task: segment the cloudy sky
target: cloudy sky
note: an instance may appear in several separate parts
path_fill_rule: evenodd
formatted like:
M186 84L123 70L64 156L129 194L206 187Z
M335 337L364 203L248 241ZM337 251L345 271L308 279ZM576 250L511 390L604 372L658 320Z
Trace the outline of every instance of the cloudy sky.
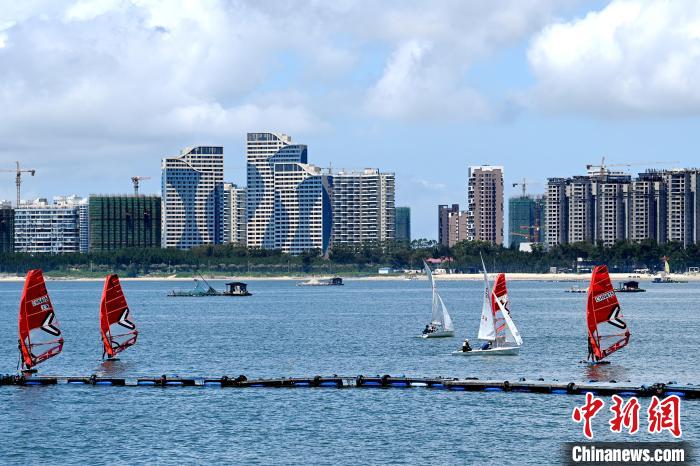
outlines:
M247 131L269 130L289 133L295 142L309 144L310 163L337 168L377 167L397 175L397 204L413 207L413 237L436 238L436 204L466 202L466 166L486 163L504 165L508 196L519 191L510 184L524 177L533 181L532 192L542 192L547 177L583 174L587 163L597 163L604 155L609 163L636 163L627 170L669 166L699 166L700 101L700 3L694 0L652 1L633 0L593 1L534 0L450 1L261 1L112 0L78 1L0 0L0 168L12 168L15 159L38 171L35 178L25 178L24 197L130 191L132 175L153 176L142 184L142 191L159 192L160 159L193 144L224 145L227 180L245 184L244 136ZM14 199L14 177L0 172L0 199Z

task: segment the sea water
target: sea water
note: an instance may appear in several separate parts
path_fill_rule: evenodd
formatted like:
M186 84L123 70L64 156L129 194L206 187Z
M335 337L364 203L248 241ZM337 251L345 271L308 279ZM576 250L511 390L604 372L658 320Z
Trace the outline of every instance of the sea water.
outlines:
M438 281L438 288L455 322L456 338L416 339L430 317L431 296L426 281L347 281L343 287L296 287L293 281L250 281L251 297L166 298L172 287L189 286L178 282L128 281L122 283L140 339L115 362L102 363L98 308L103 284L95 282L48 281L48 287L65 340L62 354L38 366L42 375L134 377L166 375L188 377L245 374L248 378L329 375L393 375L466 377L506 380L610 381L700 383L700 284L641 284L648 292L618 295L632 336L629 346L609 357L612 364L593 368L579 362L586 357L585 294L567 294L568 283L526 281L509 283L512 316L525 341L518 357L451 357L466 336L475 341L481 309L482 283ZM4 464L59 463L310 463L557 463L562 442L583 440L581 426L571 421L571 410L585 401L581 396L445 391L420 388L387 390L166 388L57 385L45 387L0 387L0 457ZM17 312L22 283L0 283L0 372L13 373L17 365ZM670 434L612 434L608 427L609 411L594 419L594 440L671 440ZM683 440L699 440L700 400L682 402ZM647 400L642 400L641 430L645 430ZM211 281L214 287L223 289L223 282Z

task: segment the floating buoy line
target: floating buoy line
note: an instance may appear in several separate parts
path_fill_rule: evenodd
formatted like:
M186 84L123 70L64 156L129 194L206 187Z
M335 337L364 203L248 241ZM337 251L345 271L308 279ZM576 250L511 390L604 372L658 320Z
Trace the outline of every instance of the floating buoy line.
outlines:
M90 386L145 387L210 387L233 388L358 388L362 389L419 388L438 390L474 392L493 392L582 395L589 392L601 396L609 396L613 395L642 397L675 395L688 399L700 398L700 385L688 384L684 385L674 382L637 385L627 382L608 381L604 382L593 380L586 382L561 382L556 380L548 381L543 379L529 380L522 378L516 381L500 380L482 380L478 378L450 378L438 377L434 378L382 376L368 376L360 375L355 377L335 376L321 376L294 378L250 379L244 376L232 377L172 377L164 375L157 377L121 378L91 376L83 377L49 376L31 376L8 374L0 376L0 385L13 386L85 385Z

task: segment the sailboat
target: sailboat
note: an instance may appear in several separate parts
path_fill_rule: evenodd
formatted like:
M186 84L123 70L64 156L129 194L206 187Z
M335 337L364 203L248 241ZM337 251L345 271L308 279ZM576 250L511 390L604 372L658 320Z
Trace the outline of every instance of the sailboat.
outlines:
M437 291L430 267L424 262L424 266L432 291L432 311L431 322L419 337L424 338L454 337L454 327L453 322L441 297Z
M484 278L484 290L481 317L478 338L487 342L484 348L472 349L467 346L461 350L453 351L453 355L469 356L482 355L519 355L519 349L523 342L519 332L511 318L510 314L505 274L499 274L495 282L493 292L491 292L487 273L482 257L482 263Z
M596 267L593 271L589 288L586 310L586 315L588 335L588 359L592 364L609 363L601 360L627 345L630 339L630 332L623 319L622 312L610 279L607 267L603 265Z
M107 360L116 360L115 356L136 343L138 332L135 325L131 319L130 310L125 299L119 279L116 274L111 274L106 277L104 285L100 308L100 327L103 345L103 359L107 356Z
M25 281L20 304L18 322L19 346L22 371L26 373L36 372L34 367L40 363L59 354L62 350L64 340L51 302L45 284L44 278L41 270L36 269L28 272Z

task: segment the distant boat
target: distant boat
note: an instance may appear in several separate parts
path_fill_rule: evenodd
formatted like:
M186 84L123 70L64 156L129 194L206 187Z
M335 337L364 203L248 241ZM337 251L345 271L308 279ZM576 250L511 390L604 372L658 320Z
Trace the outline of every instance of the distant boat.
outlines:
M670 265L668 259L665 255L662 259L664 263L664 270L652 279L652 283L658 284L661 283L687 283L687 281L674 280L670 276Z
M312 278L306 282L298 283L297 282L297 286L343 286L344 284L342 278L338 277L332 277L334 278L320 280L316 278Z
M482 263L484 279L484 290L478 339L486 341L481 348L471 348L466 339L461 350L452 352L453 355L466 356L489 355L518 355L520 346L524 343L512 319L508 308L509 302L506 284L505 274L499 274L495 282L493 292L491 292L487 273L482 259Z
M586 316L588 335L588 360L593 364L603 363L603 359L627 345L630 339L630 332L623 318L622 312L610 279L607 266L597 266L593 271L589 288L586 309Z
M135 344L138 336L138 332L134 323L128 306L118 277L115 273L106 277L104 285L100 308L100 326L103 345L103 359L107 356L107 360L116 360L115 356L129 347Z
M454 326L450 315L441 297L437 291L435 283L433 279L431 269L424 260L424 266L432 291L432 304L431 321L419 336L421 338L429 338L454 337Z
M646 290L639 287L639 282L635 281L628 281L619 284L619 287L615 291L619 293L624 293L645 292Z
M249 296L253 295L247 290L247 284L242 282L230 282L226 284L227 289L223 292L215 289L200 275L201 281L194 278L195 288L191 290L173 290L166 296L173 297L196 297L219 296Z
M564 290L565 292L572 293L587 293L588 289L589 288L583 288L578 285L576 285L571 287L568 289Z
M18 321L19 345L21 356L21 367L24 372L37 372L33 368L40 363L59 354L62 350L64 342L58 321L46 288L44 278L41 270L29 270L26 277L20 304Z

